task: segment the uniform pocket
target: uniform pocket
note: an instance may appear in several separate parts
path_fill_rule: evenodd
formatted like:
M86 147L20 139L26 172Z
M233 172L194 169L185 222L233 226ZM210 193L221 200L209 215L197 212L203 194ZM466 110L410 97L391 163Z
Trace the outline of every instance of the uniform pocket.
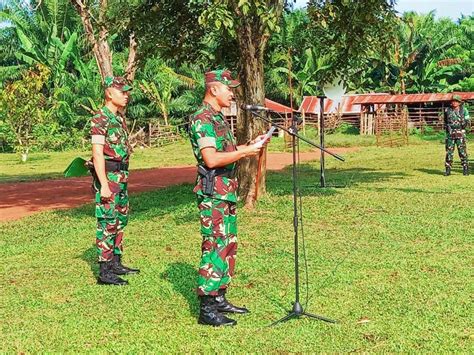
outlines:
M105 201L100 199L100 192L96 194L96 204L95 215L97 218L114 219L116 218L116 201L117 195L113 194L109 200Z

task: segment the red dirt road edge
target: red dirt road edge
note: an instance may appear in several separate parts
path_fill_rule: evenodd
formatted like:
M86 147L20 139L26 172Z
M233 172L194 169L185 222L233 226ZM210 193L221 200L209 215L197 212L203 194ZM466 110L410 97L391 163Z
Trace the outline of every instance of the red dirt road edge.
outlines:
M90 176L89 177L75 178L0 184L0 222L13 221L43 211L54 209L64 209L73 208L92 201L93 197L90 186L91 182ZM129 191L133 194L185 183L194 183L196 176L196 166L178 166L174 167L137 170L132 170L129 182ZM281 170L286 166L291 164L292 158L291 153L269 153L267 157L267 169L274 171ZM319 152L300 153L300 161L310 161L319 159ZM332 148L331 151L340 154L358 150L358 148Z

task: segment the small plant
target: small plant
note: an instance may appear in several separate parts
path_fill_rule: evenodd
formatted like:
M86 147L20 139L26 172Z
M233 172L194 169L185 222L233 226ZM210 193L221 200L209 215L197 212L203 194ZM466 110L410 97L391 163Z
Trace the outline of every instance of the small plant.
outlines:
M359 128L357 128L357 127L345 122L342 122L334 131L334 133L338 133L355 135L359 135L360 133Z
M6 85L0 98L0 110L2 114L5 125L9 127L14 137L14 147L15 151L20 153L22 162L27 162L29 152L34 140L33 131L35 126L45 121L50 113L48 109L48 102L42 90L50 75L50 70L46 67L42 65L37 65L36 69L29 70L24 72L21 79Z

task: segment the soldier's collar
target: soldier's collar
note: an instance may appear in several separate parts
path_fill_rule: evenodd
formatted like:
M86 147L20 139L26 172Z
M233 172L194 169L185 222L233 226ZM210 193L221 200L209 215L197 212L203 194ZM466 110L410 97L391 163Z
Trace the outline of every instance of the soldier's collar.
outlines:
M124 119L118 111L115 115L107 106L104 105L102 109L105 115L112 117L116 119L120 122L124 121Z
M104 105L102 108L102 110L106 115L115 116L116 116L113 112L112 113L108 107Z
M219 111L217 111L212 107L212 105L205 101L203 101L203 105L206 109L210 110L213 115L218 115L223 113Z

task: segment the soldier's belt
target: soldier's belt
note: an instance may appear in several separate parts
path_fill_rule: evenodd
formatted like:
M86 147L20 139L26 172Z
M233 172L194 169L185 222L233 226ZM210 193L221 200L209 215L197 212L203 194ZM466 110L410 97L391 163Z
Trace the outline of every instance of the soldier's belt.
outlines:
M466 133L464 129L452 129L449 134L451 138L460 139L465 137L465 133Z
M215 176L220 176L230 178L235 178L236 173L235 175L236 170L234 169L231 170L223 168L218 168L213 170L215 170Z
M120 162L109 160L105 160L105 169L107 172L122 171L128 171L129 167L129 164L127 163Z

